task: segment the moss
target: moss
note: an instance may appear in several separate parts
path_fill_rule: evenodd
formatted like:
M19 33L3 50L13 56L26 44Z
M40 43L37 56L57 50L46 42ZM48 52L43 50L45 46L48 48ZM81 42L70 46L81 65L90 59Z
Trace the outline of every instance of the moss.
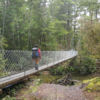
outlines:
M91 79L92 76L90 75L81 75L77 73L72 73L72 78L75 80L80 80L82 83L84 79L85 80ZM93 78L94 78L94 77L93 76Z
M49 83L61 77L62 76L57 76L49 75L51 74L45 75L41 74L40 76L33 76L32 79L40 79L40 83Z
M100 96L98 97L96 97L95 100L100 100Z
M31 93L35 93L38 89L38 86L39 88L40 84L45 83L49 83L58 78L58 76L54 76L50 75L51 74L45 75L40 73L40 75L39 76L35 76L35 75L32 77L30 78L34 79L33 84L34 85L30 86L30 90L27 92Z
M31 84L32 82L31 86L26 90L28 91L23 91L24 97L23 95L22 98L21 96L22 100L26 99L25 98L24 96L26 95L32 94L33 93L34 94L36 91L37 93L37 91L39 87L42 83L49 83L62 76L53 76L49 74L47 75L41 73L40 72L38 76L36 75L31 76L30 79L32 81ZM33 97L31 97L32 99L33 100L37 100L34 96L35 95L31 95L29 95Z
M6 97L1 100L16 100L16 98L14 97L10 97L8 94Z
M89 80L84 80L83 83L88 83L88 84L85 88L85 90L89 91L87 92L97 91L95 92L100 92L100 77L96 77L94 78L93 78Z

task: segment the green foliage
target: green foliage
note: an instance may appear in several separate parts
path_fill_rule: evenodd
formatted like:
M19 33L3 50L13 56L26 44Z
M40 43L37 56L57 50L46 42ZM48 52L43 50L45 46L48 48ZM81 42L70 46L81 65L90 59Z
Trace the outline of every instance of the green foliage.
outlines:
M10 97L8 94L6 97L1 100L16 100L16 98L14 97Z
M31 49L34 45L35 44L39 44L40 48L41 48L44 50L56 50L61 49L70 48L71 43L72 39L72 35L67 35L69 34L73 31L72 28L71 24L73 19L73 7L72 7L74 3L72 1L68 0L63 1L61 0L56 0L52 1L50 0L48 6L46 6L48 2L47 0L28 0L27 2L24 0L9 0L7 4L6 5L6 0L1 0L0 3L1 7L0 11L2 12L0 15L0 31L6 39L8 44L7 50L8 49L19 49L23 50L27 49L31 50ZM69 13L67 15L67 12L71 12Z
M96 77L88 80L84 80L83 83L88 83L88 84L85 88L86 91L90 92L97 91L95 92L100 92L100 77Z
M8 46L7 49L19 49L23 50L27 49L31 50L31 49L35 43L39 44L40 47L44 50L52 50L65 49L76 48L78 44L78 40L79 38L77 34L78 32L81 33L83 38L86 38L81 41L84 42L84 48L88 49L89 52L92 52L93 55L99 55L100 43L99 39L100 35L99 36L100 31L99 27L100 25L96 23L92 24L97 21L98 23L99 5L98 0L74 0L76 1L70 0L50 0L48 5L48 0L27 0L27 2L24 0L9 0L6 4L6 0L0 0L1 9L0 10L0 20L0 33L6 38ZM80 28L76 28L78 27L78 21L77 17L80 17L80 19L85 19L82 21L80 21ZM96 20L93 19L95 18ZM93 44L94 46L91 45Z
M81 27L80 40L81 38L80 43L80 49L78 49L82 52L88 52L86 53L92 56L90 57L93 57L97 59L99 59L100 57L100 52L99 54L100 50L99 52L100 48L100 45L99 47L100 43L100 37L99 39L100 35L100 30L99 25L100 27L100 22L94 21L93 20L92 25L90 20L89 22L87 18L84 18L81 20L82 24L81 23L82 27L81 25L82 29ZM84 24L84 28L83 26Z
M67 73L72 72L76 71L75 70L75 68L71 66L70 66L65 69Z
M59 67L52 69L50 69L51 74L54 75L65 75L66 72L64 67L63 66L59 66Z
M5 64L6 61L3 59L3 55L4 54L0 53L0 77L1 77L7 74L7 73L4 72Z
M12 89L10 90L12 94L10 95L15 96L16 92L16 89Z
M83 75L88 74L94 73L96 70L96 64L95 59L92 58L88 56L82 56L79 60L78 62L77 60L75 67L76 65L76 70L81 74ZM77 68L77 66L78 66L78 67Z
M80 40L78 49L79 53L78 64L75 65L78 66L77 69L81 74L87 74L94 73L96 71L96 67L95 60L100 58L100 45L99 47L100 43L100 30L99 25L100 27L100 21L99 23L97 17L92 13L96 12L94 11L98 9L97 6L98 8L98 3L96 3L98 1L94 0L95 4L94 5L93 7L93 1L89 0L88 2L84 1L86 2L82 1L80 5L84 8L84 7L88 7L90 11L89 12L90 14L87 18L87 15L86 15L82 17L81 16L80 22L80 26L81 24L80 29L79 36ZM88 3L92 5L90 7L88 4ZM99 14L97 13L96 13L97 15Z
M7 42L5 38L1 35L0 36L0 49L2 49L6 47L7 47L7 43L5 42Z
M0 50L0 77L1 77L7 74L7 73L4 72L5 65L6 61L3 56L4 55L2 50L2 52L1 52ZM4 49L4 47L7 47L6 40L3 36L0 35L0 49Z
M53 75L67 75L65 74L70 73L74 71L74 68L70 66L66 66L62 65L63 66L58 66L60 67L50 69L50 73Z
M45 83L49 83L57 79L58 78L60 77L52 75L51 74L45 75L43 73L41 74L39 75L41 76L33 76L32 78L36 80L37 81L38 81L38 84ZM37 79L38 79L39 80L37 80Z
M25 83L23 82L18 84L11 86L13 87L9 87L5 89L4 90L4 94L2 94L2 97L4 97L4 100L17 100L14 98L12 98L16 96L17 91L25 87ZM6 96L7 95L9 96Z

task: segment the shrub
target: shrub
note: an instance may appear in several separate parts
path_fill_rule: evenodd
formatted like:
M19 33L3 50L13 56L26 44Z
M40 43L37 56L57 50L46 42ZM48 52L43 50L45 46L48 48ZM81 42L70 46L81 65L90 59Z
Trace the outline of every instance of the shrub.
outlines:
M1 100L16 100L16 98L14 97L10 97L9 95L4 98Z
M59 67L51 69L50 68L50 73L53 75L64 75L66 72L64 66L59 66Z
M67 73L70 73L75 71L75 68L71 66L70 66L65 69Z
M86 57L81 57L80 62L75 66L79 66L75 69L77 69L79 73L83 75L88 74L94 73L96 70L96 63L95 59L92 58L88 56L84 56Z
M70 66L59 66L59 67L51 69L50 70L51 74L54 75L65 75L67 73L73 72L74 70L74 68Z

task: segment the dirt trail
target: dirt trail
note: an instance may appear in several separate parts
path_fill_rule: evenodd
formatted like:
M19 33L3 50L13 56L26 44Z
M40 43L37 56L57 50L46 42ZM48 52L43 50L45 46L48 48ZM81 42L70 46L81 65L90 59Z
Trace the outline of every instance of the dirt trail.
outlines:
M26 94L24 90L24 95L20 95L20 97L21 97L20 99L19 97L19 95L17 99L20 100L18 99L24 100L24 99L25 98L27 98L25 100L31 100L35 100L34 97L39 100L86 100L85 96L84 96L82 91L79 87L75 86L68 87L60 85L52 84L44 84L40 85L37 89L34 90L36 91L31 91L30 89L30 92L26 91ZM21 99L23 97L24 97L23 99Z
M34 81L29 82L26 84L27 88L25 88L18 92L18 95L16 96L17 100L100 100L100 92L96 92L88 93L87 91L83 91L83 90L78 87L80 86L72 86L68 87L60 85L54 84L47 84L47 81L44 85L44 83L39 86L39 85L37 86L34 84L38 83L36 79L36 82ZM44 80L44 77L43 78ZM38 99L35 99L36 98Z
M37 99L44 100L86 100L86 99L83 94L81 89L80 88L76 86L66 87L61 85L49 84L42 84L39 88L37 92L34 93L35 97L37 97Z

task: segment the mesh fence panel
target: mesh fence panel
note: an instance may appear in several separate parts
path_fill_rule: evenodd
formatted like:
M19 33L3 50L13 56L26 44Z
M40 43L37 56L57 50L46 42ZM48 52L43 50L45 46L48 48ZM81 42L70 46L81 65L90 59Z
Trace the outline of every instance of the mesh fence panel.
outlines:
M24 72L28 70L32 69L36 70L33 68L35 67L35 63L32 60L32 52L30 51L24 51L8 50L0 50L0 78L15 74L22 72ZM77 52L73 50L69 51L42 51L42 57L39 64L39 67L42 67L44 65L48 65L52 63L58 62L59 64L59 61L66 59L71 58L77 55Z

